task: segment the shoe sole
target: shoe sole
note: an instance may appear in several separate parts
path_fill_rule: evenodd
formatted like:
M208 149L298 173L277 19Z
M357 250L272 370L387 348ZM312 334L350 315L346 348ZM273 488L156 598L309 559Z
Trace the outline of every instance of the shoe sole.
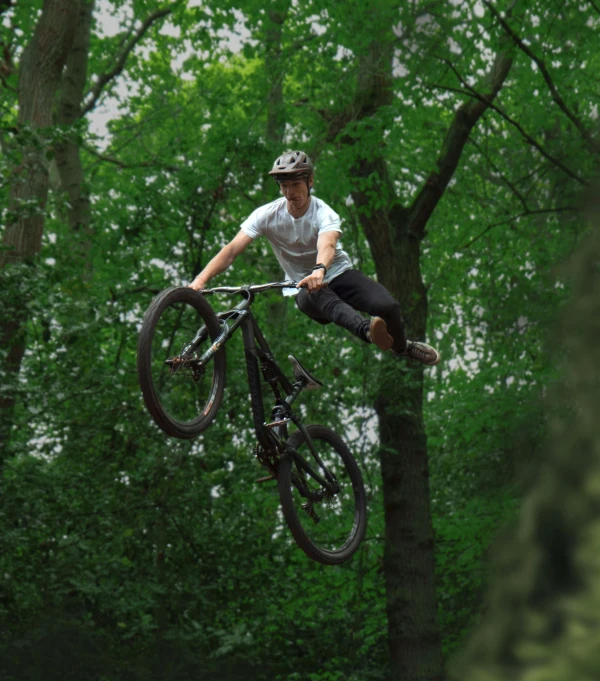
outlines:
M399 357L406 357L410 359L414 359L414 360L419 362L425 366L435 366L440 363L441 359L441 353L434 350L436 354L435 360L431 362L427 362L420 358L412 355L406 350L402 352L395 351L395 355Z
M416 357L411 357L414 359L419 362L425 366L435 366L440 363L441 359L441 355L440 353L436 351L436 357L434 361L428 362L422 360Z
M386 322L381 318L375 316L371 322L370 328L371 340L379 349L386 351L392 347L394 341L388 332Z

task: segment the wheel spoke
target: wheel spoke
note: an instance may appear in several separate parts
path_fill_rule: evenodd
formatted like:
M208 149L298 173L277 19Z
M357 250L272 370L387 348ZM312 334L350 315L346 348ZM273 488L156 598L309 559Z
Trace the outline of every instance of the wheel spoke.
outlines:
M199 408L202 409L209 400L212 386L212 373L204 368L197 369L198 355L208 347L208 340L201 343L193 353L184 352L203 324L200 314L191 306L184 303L177 303L166 308L157 323L152 345L152 377L158 393L158 397L165 412L171 419L183 423L190 422L197 417Z
M170 435L186 439L199 434L213 419L222 397L224 381L225 359L223 348L212 355L207 363L199 361L219 332L219 323L207 302L190 289L181 288L167 290L153 301L144 320L138 345L138 369L142 390L148 409L159 426Z

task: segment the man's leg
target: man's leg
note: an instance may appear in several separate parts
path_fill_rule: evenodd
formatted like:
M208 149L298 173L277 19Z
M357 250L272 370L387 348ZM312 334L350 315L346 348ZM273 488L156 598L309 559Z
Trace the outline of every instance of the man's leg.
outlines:
M387 290L384 286L371 279L358 270L351 269L346 271L331 281L329 287L341 300L352 308L363 311L370 315L381 317L386 323L388 332L393 338L392 349L398 352L403 352L407 345L404 322L399 304ZM367 325L365 331L370 327L367 319Z
M362 340L368 342L367 333L370 324L369 320L363 317L352 307L341 299L332 288L329 286L309 294L306 289L301 289L296 298L296 303L300 310L312 319L322 324L326 324L332 322L348 330Z
M391 349L399 355L406 356L429 366L437 365L440 361L440 353L425 343L406 340L404 323L399 304L383 286L356 270L347 270L330 282L329 287L312 294L303 289L296 298L297 306L309 316L323 324L331 321L347 329L366 342L371 342L371 337L381 349L388 349L387 342L391 342ZM376 341L377 326L384 326L384 344ZM355 311L359 309L375 317L374 321L363 317Z

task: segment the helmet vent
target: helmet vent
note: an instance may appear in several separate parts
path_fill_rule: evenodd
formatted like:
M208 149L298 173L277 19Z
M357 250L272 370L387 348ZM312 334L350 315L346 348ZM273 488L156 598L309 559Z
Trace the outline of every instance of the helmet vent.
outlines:
M307 154L299 150L286 152L277 158L270 173L272 175L282 176L287 174L297 176L303 175L312 176L314 170L312 162Z

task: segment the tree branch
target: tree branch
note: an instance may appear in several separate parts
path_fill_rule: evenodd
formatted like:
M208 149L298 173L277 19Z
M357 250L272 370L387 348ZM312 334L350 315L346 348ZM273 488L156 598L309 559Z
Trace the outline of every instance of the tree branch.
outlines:
M492 229L495 227L512 223L521 218L532 215L553 213L566 212L576 212L580 209L572 205L553 209L528 210L512 217L506 220L499 221L488 225L481 233L462 246L461 250L467 249L476 241L482 237Z
M553 99L566 116L568 117L578 130L592 152L596 154L600 154L600 145L591 135L581 121L567 105L561 96L556 87L543 60L538 57L521 39L509 25L494 6L487 0L482 0L488 9L499 22L503 28L520 50L526 54L538 67L543 77L547 84Z
M457 109L443 144L441 154L437 161L437 170L431 173L410 208L409 231L416 235L419 239L423 238L427 221L440 200L458 165L463 150L472 130L497 95L507 77L513 62L512 54L502 48L496 56L493 64L484 81L489 94L479 96L478 101L468 100ZM443 60L452 67L448 60Z
M113 127L110 132L115 136L119 134L133 129L137 129L155 121L163 119L166 117L172 119L179 115L184 109L184 105L178 105L176 108L171 105L157 108L155 114L129 123L125 123L119 127ZM195 94L189 97L186 107L194 104L194 101L199 98L199 94Z
M100 76L97 82L88 94L92 97L82 110L81 116L84 115L95 107L106 85L120 75L124 69L127 58L134 48L142 39L151 26L159 19L172 13L173 7L158 10L147 17L138 30L124 48L116 62L112 70Z
M541 161L541 165L534 167L533 169L517 179L514 184L519 185L533 177L535 175L539 173L538 180L541 180L548 172L550 167L543 161ZM530 188L527 193L531 192L531 186Z
M523 206L523 210L529 210L526 199L517 188L516 186L519 182L511 182L491 159L489 154L483 148L472 136L467 141L471 143L483 157L485 159L492 170L499 175L502 181L516 197L521 205ZM426 85L429 89L439 88L453 92L457 92L463 95L471 96L471 94L465 90L458 88L449 87L441 85ZM438 98L438 100L442 105L444 103Z
M162 165L155 160L146 161L138 163L130 164L124 162L117 158L107 155L101 153L87 145L83 145L83 148L89 153L102 161L114 164L124 169L131 169L149 167L174 173L181 171L180 167L169 165Z
M592 0L588 0L589 3L598 14L600 15L600 7L593 2Z
M494 172L495 172L499 175L501 179L516 197L523 207L524 211L529 211L529 207L527 205L525 197L519 192L514 184L508 180L492 161L489 156L478 143L473 138L469 137L469 141L479 152L485 159Z
M515 127L529 144L534 147L548 160L555 165L572 178L584 186L589 186L588 182L566 166L559 160L551 155L533 138L525 131L521 125L493 103L488 102L486 106L496 112L509 123ZM444 60L449 65L461 83L467 90L470 96L483 102L488 101L470 86L466 82L451 62Z
M3 74L0 71L0 83L1 81L3 87L13 93L18 94L18 90L10 85L8 83Z

